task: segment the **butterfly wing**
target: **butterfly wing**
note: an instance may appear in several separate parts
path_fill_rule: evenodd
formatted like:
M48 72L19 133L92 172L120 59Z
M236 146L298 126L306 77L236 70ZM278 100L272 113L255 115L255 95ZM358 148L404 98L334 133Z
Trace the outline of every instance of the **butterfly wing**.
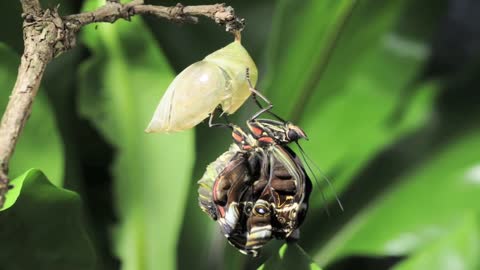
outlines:
M197 182L199 185L198 191L199 197L199 205L202 210L214 220L218 220L218 210L213 200L213 188L216 180L229 164L234 157L240 150L236 144L232 144L229 149L229 150L224 153L213 162L208 165L206 170L204 174L201 179Z
M227 238L230 234L233 231L239 220L241 214L240 207L238 200L240 195L239 187L242 187L241 183L248 181L249 177L244 155L239 153L235 156L216 180L213 189L213 200L219 212L219 219L216 221L220 224L222 231Z
M269 183L265 189L270 194L275 218L271 221L277 236L281 238L287 238L301 225L308 209L308 201L311 190L311 182L300 160L288 146L275 145L268 149L269 171Z
M308 199L311 189L311 183L305 171L301 162L292 150L286 146L276 145L270 145L263 153L260 177L252 184L250 197L241 200L254 202L251 213L248 217L246 226L247 234L245 249L248 253L255 254L274 236L282 239L298 237L298 228L302 222L305 216L308 204Z
M308 201L311 190L311 183L300 160L288 146L274 145L260 151L242 151L234 144L230 149L207 167L207 171L199 182L199 200L202 210L219 223L222 231L230 243L242 252L250 255L257 256L259 250L274 236L283 239L290 239L298 237L298 228L301 224L308 208Z

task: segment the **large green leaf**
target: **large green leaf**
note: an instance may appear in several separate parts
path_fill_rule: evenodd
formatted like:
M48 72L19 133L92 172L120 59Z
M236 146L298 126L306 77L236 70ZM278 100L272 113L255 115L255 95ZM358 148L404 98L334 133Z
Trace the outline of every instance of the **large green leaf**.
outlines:
M269 57L267 79L268 96L276 107L275 111L281 111L284 116L291 115L297 101L303 93L310 90L305 88L309 78L317 75L315 67L324 67L332 49L336 47L337 37L342 34L343 29L358 1L354 0L326 1L297 1L286 0L278 2L274 17L273 32L267 53Z
M34 103L31 115L21 135L10 164L10 168L9 175L14 178L22 173L26 170L33 167L42 169L55 185L60 185L63 181L64 162L63 157L63 147L56 126L55 119L43 89L40 89ZM2 114L7 105L8 99L15 83L17 71L20 61L20 57L0 42L0 110Z
M81 67L81 83L80 110L82 114L93 122L110 143L116 147L117 155L112 170L115 181L116 207L120 217L120 224L114 233L116 250L122 261L122 269L174 269L176 262L176 249L179 230L183 215L193 159L193 130L172 135L159 135L145 134L144 130L148 123L161 96L173 77L172 72L161 51L140 18L133 18L131 22L119 21L112 25L103 24L88 26L82 30L82 39L92 51L92 58ZM104 1L89 1L83 10L90 10Z
M395 270L408 270L425 269L448 270L456 269L463 270L478 269L480 265L480 259L478 255L480 251L480 241L478 221L478 217L473 213L466 212L463 217L459 216L454 227L439 239L427 244L425 248L413 255L407 260L394 267Z
M423 4L411 0L380 2L368 0L348 1L298 1L286 0L280 2L276 14L273 34L268 53L268 74L266 83L267 97L272 100L276 112L303 127L311 140L303 144L305 150L320 167L333 176L335 189L339 192L346 188L355 176L375 157L387 147L422 127L430 118L436 85L417 83L428 54L427 39L432 34L436 11L428 16L419 16L414 11ZM312 214L319 212L322 199L318 186L314 186L311 209L302 233L302 238L310 252L322 247L327 233L337 229L325 226L317 219L312 219ZM321 183L320 189L331 199L333 194L325 183ZM317 260L323 264L330 262L332 258L316 256ZM339 225L349 220L347 215L334 225ZM411 28L412 21L425 27ZM338 243L336 236L328 245ZM383 179L381 185L386 186L389 182ZM371 198L365 198L358 206Z
M422 125L428 116L433 95L432 86L422 86L414 94L398 121L390 122L405 94L405 90L411 88L427 56L427 50L418 33L408 32L399 28L399 17L409 21L409 15L405 11L411 0L382 2L365 0L361 1L298 1L286 0L280 2L276 15L276 23L269 53L269 71L266 85L267 95L275 106L275 111L293 121L299 122L311 139L305 146L306 150L316 162L328 173L336 173L334 180L337 191L342 190L352 178L375 154L388 145ZM314 204L318 206L321 197L316 193L313 197Z
M8 192L8 196L7 196L4 204L0 211L3 211L9 208L14 205L14 204L17 200L21 192L23 185L25 181L29 176L29 173L27 172L11 180L10 179L10 184L12 187Z
M18 184L10 191L16 198L15 204L11 201L13 196L8 196L6 204L12 207L0 212L0 250L1 269L9 270L20 269L96 269L96 258L90 241L83 225L81 202L78 194L53 186L41 171L32 169L12 181Z
M329 243L317 252L314 258L318 262L325 263L337 258L355 254L404 255L420 250L437 238L450 234L458 220L473 210L480 210L478 199L480 195L480 175L479 170L480 158L477 151L480 146L480 129L457 139L430 160L418 168L415 173L405 176L383 194L358 213L331 238ZM477 234L471 234L474 239Z

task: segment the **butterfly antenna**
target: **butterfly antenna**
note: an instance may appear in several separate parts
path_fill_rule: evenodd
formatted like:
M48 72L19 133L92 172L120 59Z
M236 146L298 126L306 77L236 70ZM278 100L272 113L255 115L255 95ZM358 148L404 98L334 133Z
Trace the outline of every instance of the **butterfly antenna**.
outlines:
M318 182L317 176L316 175L312 169L307 161L305 154L303 151L300 151L301 154L305 164L306 165L309 172L310 172L313 177L317 187L321 194L322 198L322 199L324 202L323 208L324 208L328 216L330 217L330 212L328 208L327 201L325 194L321 188Z
M318 171L323 177L327 183L327 184L334 194L337 203L342 211L344 211L344 209L343 205L340 200L337 193L336 193L335 189L332 184L328 177L326 175L306 153L299 143L297 141L296 143L299 148L301 153L305 160L306 161L308 160L309 162L313 163L313 164ZM307 167L311 167L308 164L308 162L305 162L307 165Z

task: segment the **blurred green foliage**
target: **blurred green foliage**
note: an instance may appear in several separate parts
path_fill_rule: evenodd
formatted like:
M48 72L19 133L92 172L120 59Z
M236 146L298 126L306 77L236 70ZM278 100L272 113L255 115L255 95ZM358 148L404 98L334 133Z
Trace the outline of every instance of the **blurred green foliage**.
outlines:
M430 111L432 98L434 93L430 87L423 87L416 92L404 115L398 121L390 122L397 105L401 100L406 87L419 87L411 84L426 58L426 45L411 35L397 31L399 17L409 17L405 12L405 7L409 2L419 5L413 1L392 1L379 4L373 1L349 1L307 1L307 3L295 1L285 1L279 4L274 31L270 44L269 66L273 67L268 74L267 84L268 96L276 106L276 110L300 123L313 139L304 145L308 148L317 149L309 152L312 157L327 172L337 169L335 177L335 186L338 192L351 181L353 176L380 150L419 126L425 121ZM284 51L302 51L301 55L281 53ZM298 12L305 14L294 21L290 20ZM306 69L294 69L295 66L310 67ZM316 23L316 27L308 27Z
M177 72L231 41L231 35L204 18L199 25L177 25L150 17L89 26L82 30L78 48L61 56L50 64L29 120L12 160L10 176L15 178L7 202L8 209L0 212L0 242L2 269L116 269L115 255L124 269L298 269L353 269L341 265L359 255L365 260L382 257L395 258L395 269L478 269L480 263L477 255L480 248L478 206L480 171L478 113L478 97L462 88L475 89L479 63L471 62L455 80L443 74L434 81L424 76L431 58L432 38L448 11L445 1L306 0L252 1L228 1L248 23L242 41L259 65L259 87L273 103L276 113L301 125L311 140L302 144L309 156L328 175L346 210L340 212L334 198L335 193L318 171L310 209L298 244L270 243L259 258L246 257L227 244L214 223L197 206L197 181L209 163L226 150L231 141L228 131L208 128L202 124L192 131L166 135L148 135L143 132L162 94ZM0 23L13 26L0 30L0 108L4 108L13 85L22 48L20 6L1 3L6 15L0 18ZM90 10L104 1L49 1L43 4L50 7L61 2L61 14ZM240 124L256 109L248 102L232 119ZM213 0L191 0L183 4L213 4ZM151 4L174 5L174 1L151 0ZM72 189L78 194L56 187L49 182ZM330 217L324 212L324 206L330 209Z
M429 160L425 162L415 171L402 177L397 183L387 189L359 213L334 236L330 243L317 251L315 258L319 261L330 261L335 257L340 257L352 254L400 255L415 252L424 253L420 256L425 260L430 256L429 261L434 265L438 264L441 257L431 245L439 238L449 238L442 240L444 246L446 241L451 241L452 257L457 253L467 257L465 262L473 266L464 269L477 269L472 265L479 265L478 257L469 258L469 253L478 249L478 233L476 229L471 231L470 239L463 243L468 246L456 245L457 237L463 237L455 230L464 230L463 226L473 227L462 222L470 223L475 222L475 212L479 210L476 203L480 190L478 168L478 155L472 150L480 146L480 130L477 129L452 142ZM410 269L442 269L433 266L424 268L407 268ZM464 254L462 249L469 250L474 249ZM431 254L425 252L430 249Z
M162 94L158 89L166 89L173 77L173 73L161 51L155 44L153 37L142 22L141 18L135 18L130 22L121 21L112 25L89 26L82 30L82 39L92 51L92 56L80 68L80 113L92 121L100 129L102 134L117 148L118 154L112 166L113 176L116 180L115 195L115 204L122 221L114 231L115 250L122 259L123 269L173 269L175 265L175 248L182 216L187 188L191 175L190 171L193 163L193 130L174 135L157 135L145 134L144 131ZM101 1L89 1L83 10L91 10L101 5Z

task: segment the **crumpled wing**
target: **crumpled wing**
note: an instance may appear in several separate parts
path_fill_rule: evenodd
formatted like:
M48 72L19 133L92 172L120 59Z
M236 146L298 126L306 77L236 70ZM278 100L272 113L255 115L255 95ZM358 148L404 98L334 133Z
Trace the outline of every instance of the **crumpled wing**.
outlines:
M308 201L311 190L311 182L307 175L301 162L292 150L287 146L276 145L268 149L269 171L269 186L265 187L265 191L270 193L273 210L275 214L275 221L278 225L273 228L277 237L284 238L289 237L302 223L308 207Z
M251 181L251 175L248 166L248 154L244 152L237 152L236 154L227 165L224 170L220 173L215 181L212 192L214 204L217 206L218 216L217 222L220 224L223 234L228 238L237 226L241 217L243 214L243 209L241 203L241 199L244 193L249 189Z
M214 220L217 220L218 216L217 208L213 201L213 196L212 192L215 181L219 175L225 168L231 160L240 149L236 144L232 144L228 150L220 156L213 162L208 165L206 170L204 174L201 179L197 182L199 185L198 191L199 197L199 204L202 210L207 214Z

